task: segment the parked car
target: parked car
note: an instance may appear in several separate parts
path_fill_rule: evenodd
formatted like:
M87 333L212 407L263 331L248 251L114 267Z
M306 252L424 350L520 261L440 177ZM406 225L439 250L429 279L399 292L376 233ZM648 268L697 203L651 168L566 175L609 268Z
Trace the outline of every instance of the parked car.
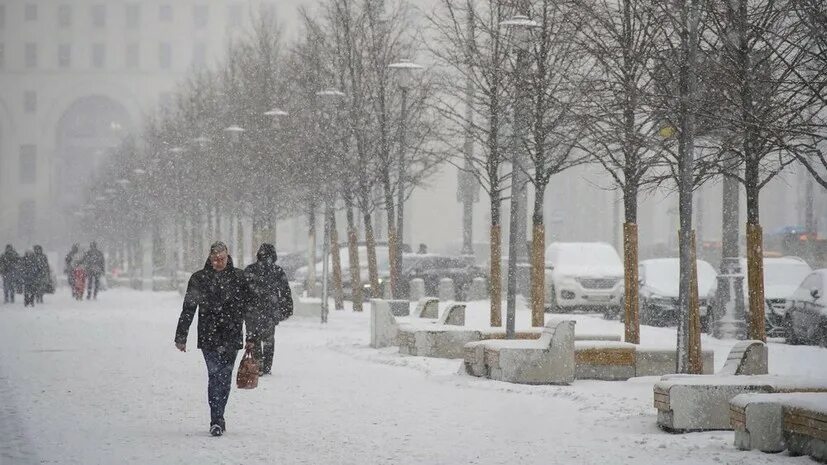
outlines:
M380 286L384 286L389 278L389 259L388 248L385 246L376 246L377 268ZM351 287L350 265L349 256L347 247L341 247L340 252L342 275L342 284L345 298L349 298L352 294ZM370 293L370 288L369 273L367 255L367 247L359 245L358 250L360 274L360 280L364 291ZM294 277L297 281L306 282L308 275L308 267L304 266L296 270ZM315 271L316 282L321 282L323 267L323 261L316 262ZM329 273L328 282L329 286L333 286L333 279L332 256L329 259Z
M818 344L827 348L827 299L824 298L827 291L827 269L819 269L809 274L793 293L792 298L793 302L790 308L786 311L784 319L787 335L787 344Z
M434 254L403 254L400 278L400 290L403 296L409 296L409 285L411 280L417 278L423 279L425 284L425 293L429 296L438 296L439 281L443 278L451 278L454 282L454 287L457 300L465 300L467 291L475 278L480 277L487 278L488 274L485 269L475 265L473 256L457 256Z
M679 284L679 267L680 263L678 258L661 258L641 261L639 265L639 278L640 286L639 303L641 324L659 326L666 326L677 325L679 312L678 302ZM711 303L717 289L717 272L707 261L697 260L698 293L699 309L702 331L706 332L709 328L709 317L711 313Z
M785 337L786 327L784 323L786 312L792 305L792 296L801 283L813 270L803 259L796 257L763 258L764 272L764 285L765 299L767 304L765 307L767 336L774 337ZM741 263L742 272L747 275L747 260L742 258ZM745 285L745 302L748 302L748 291Z
M295 280L295 274L297 269L307 265L307 251L303 251L299 252L279 252L277 263L284 271L289 281Z
M600 242L578 243L555 242L549 245L545 253L547 277L550 283L546 303L547 310L554 312L568 312L578 309L601 311L614 314L619 313L623 294L623 266L617 251L609 244Z

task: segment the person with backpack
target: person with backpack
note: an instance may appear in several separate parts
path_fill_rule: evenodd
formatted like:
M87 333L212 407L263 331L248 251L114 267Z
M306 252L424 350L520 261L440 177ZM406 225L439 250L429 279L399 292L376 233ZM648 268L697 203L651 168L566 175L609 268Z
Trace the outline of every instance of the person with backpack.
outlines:
M197 347L202 350L208 373L208 400L211 416L209 433L213 436L222 436L226 430L224 413L231 389L234 365L239 349L253 350L253 342L256 338L251 309L255 295L251 278L242 270L235 267L224 242L216 242L211 245L208 259L203 269L195 272L189 280L174 339L177 349L185 353L189 330L197 309L198 313L198 336ZM242 344L244 333L246 328L246 346Z
M286 275L282 268L276 264L277 256L275 247L268 243L263 243L257 253L257 261L247 267L245 271L256 279L256 298L254 303L256 331L258 337L254 342L254 357L260 361L260 375L270 375L274 357L275 333L275 327L283 320L290 317L293 312L291 291Z

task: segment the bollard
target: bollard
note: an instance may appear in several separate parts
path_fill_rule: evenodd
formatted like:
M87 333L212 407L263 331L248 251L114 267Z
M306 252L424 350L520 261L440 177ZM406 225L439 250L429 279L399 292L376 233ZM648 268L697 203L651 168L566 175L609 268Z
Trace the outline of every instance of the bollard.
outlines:
M425 297L425 284L423 278L415 278L410 280L409 287L409 300L414 301L418 301L424 297Z
M451 301L455 300L454 283L451 278L443 278L440 279L438 292L440 301Z
M467 298L467 300L484 300L488 298L488 291L487 280L482 277L477 277L473 279Z

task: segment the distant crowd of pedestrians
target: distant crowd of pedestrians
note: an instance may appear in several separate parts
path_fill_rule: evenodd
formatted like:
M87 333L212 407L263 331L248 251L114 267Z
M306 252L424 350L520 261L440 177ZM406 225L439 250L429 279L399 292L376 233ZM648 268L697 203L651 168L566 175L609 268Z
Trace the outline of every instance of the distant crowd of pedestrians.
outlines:
M40 245L36 245L21 256L10 243L0 257L0 275L3 285L4 304L14 303L16 294L23 294L24 306L33 306L37 303L43 303L43 295L55 293L55 283L48 259ZM74 244L65 259L64 273L74 298L82 301L85 292L87 299L96 298L101 285L101 278L105 270L105 261L103 253L98 249L96 243L92 242L88 250L82 250L79 244Z
M16 294L24 294L24 306L30 306L34 307L35 303L42 303L44 294L54 293L54 283L52 278L48 260L41 246L37 245L20 256L11 244L7 244L0 258L0 276L3 282L4 304L14 303Z

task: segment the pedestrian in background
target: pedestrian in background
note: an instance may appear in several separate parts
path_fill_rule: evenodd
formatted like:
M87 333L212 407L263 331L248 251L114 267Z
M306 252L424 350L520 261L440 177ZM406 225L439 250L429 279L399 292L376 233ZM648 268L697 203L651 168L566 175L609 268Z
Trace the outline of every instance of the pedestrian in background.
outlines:
M15 293L17 282L17 269L20 258L18 254L14 249L12 245L8 243L2 256L0 256L0 275L2 275L3 281L4 303L14 303Z
M36 294L39 284L41 273L37 258L32 250L27 250L20 261L18 269L19 277L22 283L24 299L24 307L29 306L34 307Z
M86 274L87 286L87 300L92 298L96 299L100 285L100 279L105 270L105 259L103 253L97 248L97 244L94 241L90 243L90 249L84 254L83 263Z
M38 303L43 303L43 298L44 294L54 292L54 284L52 281L51 272L47 257L43 252L41 245L34 245L34 255L37 263L37 267L39 274L35 291L35 301Z
M291 292L287 278L281 267L276 264L277 254L275 247L268 243L263 243L257 253L257 261L247 267L245 271L255 278L256 299L254 303L256 331L257 338L254 342L254 358L260 361L260 375L267 375L271 373L274 355L275 335L275 328L279 322L291 316L293 311Z

